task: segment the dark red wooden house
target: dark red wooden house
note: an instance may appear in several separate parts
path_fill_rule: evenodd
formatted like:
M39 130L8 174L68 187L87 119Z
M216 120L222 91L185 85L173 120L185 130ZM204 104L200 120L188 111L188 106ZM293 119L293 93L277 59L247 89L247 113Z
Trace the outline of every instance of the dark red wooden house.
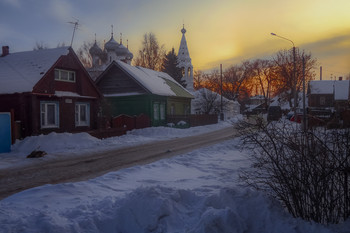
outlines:
M14 121L16 122L18 134L22 137L33 135L44 134L52 132L79 132L92 130L97 128L98 124L98 116L99 104L101 95L75 53L71 47L64 47L24 52L10 53L8 47L4 45L0 61L0 112L12 112Z

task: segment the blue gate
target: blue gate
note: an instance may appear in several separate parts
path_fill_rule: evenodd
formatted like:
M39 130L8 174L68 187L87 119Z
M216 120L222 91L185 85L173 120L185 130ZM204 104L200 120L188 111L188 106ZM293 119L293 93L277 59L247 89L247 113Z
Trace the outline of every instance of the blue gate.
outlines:
M10 152L11 150L11 117L10 113L0 113L0 153Z

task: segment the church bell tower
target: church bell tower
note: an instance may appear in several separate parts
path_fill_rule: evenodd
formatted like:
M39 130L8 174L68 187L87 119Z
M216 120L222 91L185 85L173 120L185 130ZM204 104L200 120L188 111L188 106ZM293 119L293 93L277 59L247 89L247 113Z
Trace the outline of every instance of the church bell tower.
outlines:
M190 57L185 35L186 31L183 24L183 28L181 29L182 37L179 49L178 56L178 67L182 69L182 79L185 80L186 84L186 89L190 91L194 91L193 84L193 68Z

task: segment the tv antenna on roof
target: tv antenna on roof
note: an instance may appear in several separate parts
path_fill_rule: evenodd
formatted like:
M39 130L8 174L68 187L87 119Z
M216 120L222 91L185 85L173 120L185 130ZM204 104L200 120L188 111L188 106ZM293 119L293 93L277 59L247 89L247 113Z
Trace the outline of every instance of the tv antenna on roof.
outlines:
M67 22L74 25L73 33L70 46L72 47L72 45L74 38L75 32L78 27L80 24L79 25L79 20L73 17L76 21L74 22Z

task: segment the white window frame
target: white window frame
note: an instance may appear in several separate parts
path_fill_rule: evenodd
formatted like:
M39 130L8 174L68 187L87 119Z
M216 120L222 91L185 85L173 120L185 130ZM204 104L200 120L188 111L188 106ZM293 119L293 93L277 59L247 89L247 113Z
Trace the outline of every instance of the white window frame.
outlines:
M90 126L90 105L89 103L81 102L77 102L75 105L75 125L76 127L85 126ZM82 108L80 108L84 106L85 108L85 121L81 119L82 113Z
M166 106L164 102L162 102L161 101L159 110L160 112L160 120L165 120L165 108Z
M320 105L323 106L326 104L326 97L325 96L321 96L320 99Z
M154 102L153 105L153 116L154 120L158 121L160 117L159 111L160 109L159 102Z
M40 122L41 128L59 128L59 103L55 101L41 101L40 104ZM49 123L48 117L49 115L49 106L54 106L54 122L53 124Z
M70 82L76 82L76 73L77 72L68 70L60 69L55 69L55 74L54 72L55 80L59 81Z

